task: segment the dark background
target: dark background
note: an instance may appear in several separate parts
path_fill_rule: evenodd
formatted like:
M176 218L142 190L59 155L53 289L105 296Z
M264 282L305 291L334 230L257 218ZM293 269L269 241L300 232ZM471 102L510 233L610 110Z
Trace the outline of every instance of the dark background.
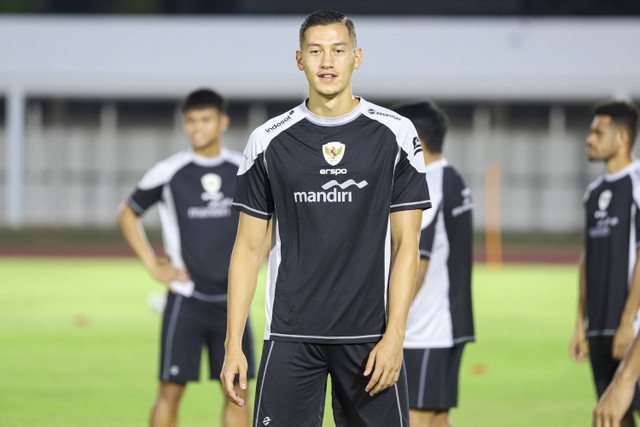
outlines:
M337 10L347 14L372 15L421 15L458 16L532 16L536 17L553 16L640 16L640 0L442 0L326 0L321 3L322 8ZM233 14L307 14L320 7L318 1L263 0L64 0L0 0L0 13L57 14Z

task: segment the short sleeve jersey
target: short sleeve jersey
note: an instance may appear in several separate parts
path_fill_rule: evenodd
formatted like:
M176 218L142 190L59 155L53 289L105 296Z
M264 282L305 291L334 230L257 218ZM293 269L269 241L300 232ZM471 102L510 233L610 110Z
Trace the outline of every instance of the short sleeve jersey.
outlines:
M461 343L475 340L471 293L471 282L473 255L473 233L472 214L473 206L470 190L459 173L444 159L427 164L426 171L433 208L423 212L422 229L420 240L420 257L429 259L428 269L423 284L413 300L409 313L404 348L446 348Z
M238 213L231 206L236 186L236 177L242 154L222 148L220 155L214 158L201 157L190 151L181 152L155 165L146 173L127 202L138 215L143 215L148 208L158 202L163 234L164 246L173 266L180 268L186 268L195 284L194 297L207 300L213 297L226 298L229 263L237 229Z
M587 333L588 337L599 336L611 336L615 335L627 297L636 260L638 247L640 243L640 216L637 211L640 204L640 162L636 160L619 172L612 174L606 174L595 181L588 187L584 200L586 219L585 248L587 313L588 322Z
M358 106L347 115L336 118L322 118L311 113L304 103L257 128L250 137L239 172L234 207L249 215L265 219L273 217L273 233L266 293L266 322L265 339L301 342L334 343L378 342L385 330L390 266L390 213L404 210L425 209L431 206L424 174L420 144L411 121L391 111L360 99Z

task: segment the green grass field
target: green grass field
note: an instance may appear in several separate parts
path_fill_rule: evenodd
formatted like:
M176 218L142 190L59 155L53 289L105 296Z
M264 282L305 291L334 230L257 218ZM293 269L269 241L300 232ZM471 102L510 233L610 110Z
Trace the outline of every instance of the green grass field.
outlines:
M145 302L148 294L162 288L151 280L138 262L132 259L36 259L0 258L0 426L120 426L145 426L157 384L159 317L151 312ZM568 343L573 327L577 287L576 267L570 266L528 265L506 265L500 270L490 270L479 264L474 272L474 301L478 342L466 347L461 370L460 407L451 414L457 427L588 426L595 399L589 366L574 364L568 357ZM223 397L217 382L206 381L189 387L185 395L180 417L181 426L219 426ZM257 343L260 349L263 327L263 291L260 287L251 312ZM325 415L325 426L334 426L329 410Z

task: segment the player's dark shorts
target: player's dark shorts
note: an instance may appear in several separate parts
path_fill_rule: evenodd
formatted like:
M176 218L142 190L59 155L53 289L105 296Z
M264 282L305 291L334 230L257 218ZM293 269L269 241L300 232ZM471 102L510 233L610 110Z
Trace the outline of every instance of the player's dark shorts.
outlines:
M336 427L408 427L408 411L406 381L406 376L403 366L398 382L393 386L371 397L365 390L370 378L363 375L369 354L376 343L349 344L317 344L274 341L265 341L263 349L256 390L253 426L286 427L321 427L322 423L326 394L327 376L331 374L333 414Z
M227 302L206 302L168 292L162 327L160 369L159 379L163 381L183 384L189 381L198 381L200 376L201 357L203 346L208 349L210 379L218 380L224 360L224 342L226 334L227 312ZM250 326L248 322L244 333L242 347L248 362L248 378L255 378L255 365L252 335Z
M597 336L595 337L589 337L589 355L597 394L599 399L603 395L612 380L621 361L612 358L613 337L609 336ZM640 388L636 382L635 394L631 406L633 410L640 410Z
M407 374L409 395L409 409L426 410L447 410L457 406L458 400L458 382L461 359L465 343L446 348L404 349L404 357Z

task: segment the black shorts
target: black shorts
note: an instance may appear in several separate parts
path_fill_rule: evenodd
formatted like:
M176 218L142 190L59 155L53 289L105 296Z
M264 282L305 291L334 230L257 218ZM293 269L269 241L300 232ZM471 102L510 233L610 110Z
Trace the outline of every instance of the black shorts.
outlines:
M365 390L370 378L362 376L370 352L377 343L349 344L335 345L285 342L279 341L265 341L259 370L254 408L254 426L285 427L315 427L322 426L326 392L327 376L331 374L332 388L332 399L334 420L337 427L408 427L408 412L406 378L403 366L399 380L395 385L371 397Z
M200 376L201 357L203 346L208 349L210 379L218 380L224 360L224 343L226 334L227 312L227 302L206 302L169 292L163 318L161 344L159 377L160 381L183 384L189 381L198 381ZM255 365L252 335L249 322L247 322L242 344L244 353L248 362L248 378L255 378Z
M588 337L590 360L597 394L599 399L603 395L612 380L621 361L612 358L613 337L609 336ZM635 410L640 410L640 389L637 382L634 397L630 407Z
M426 410L447 410L457 406L458 400L458 383L460 363L465 343L446 348L404 349L404 355L408 381L409 399L409 409Z

